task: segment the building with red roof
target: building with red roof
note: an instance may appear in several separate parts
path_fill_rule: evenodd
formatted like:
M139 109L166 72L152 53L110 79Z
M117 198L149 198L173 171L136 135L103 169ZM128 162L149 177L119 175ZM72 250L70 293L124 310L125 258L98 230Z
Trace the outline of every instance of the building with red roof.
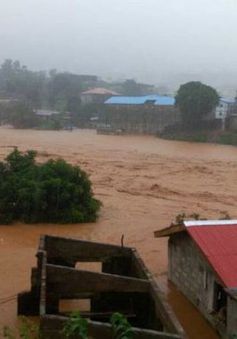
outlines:
M155 237L169 237L168 246L168 277L177 287L202 313L212 324L217 330L223 338L233 338L233 335L237 335L237 220L194 220L186 221L177 225L172 225L166 228L155 232Z
M115 96L120 95L116 92L105 88L97 87L98 88L94 88L88 89L88 90L81 93L81 100L82 104L86 105L87 104L102 104L108 99L113 96Z

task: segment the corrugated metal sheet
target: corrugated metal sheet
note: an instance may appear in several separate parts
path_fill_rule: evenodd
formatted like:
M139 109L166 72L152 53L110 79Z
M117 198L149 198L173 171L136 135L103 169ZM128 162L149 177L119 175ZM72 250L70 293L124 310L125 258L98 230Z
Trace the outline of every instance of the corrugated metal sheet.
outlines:
M114 96L105 101L105 104L111 104L128 105L139 105L144 104L145 100L144 101L144 97L120 96Z
M155 106L156 105L174 105L175 103L175 99L172 97L162 96L158 96L156 100Z
M211 225L192 225L190 221L190 223L186 228L188 232L192 238L198 246L204 255L208 260L210 264L220 279L226 287L231 288L237 287L237 223L235 224L216 223L216 225L211 224Z
M154 95L149 95L145 96L114 96L105 101L105 104L127 105L142 105L151 102L155 105L172 105L172 107L175 103L175 99L173 97Z

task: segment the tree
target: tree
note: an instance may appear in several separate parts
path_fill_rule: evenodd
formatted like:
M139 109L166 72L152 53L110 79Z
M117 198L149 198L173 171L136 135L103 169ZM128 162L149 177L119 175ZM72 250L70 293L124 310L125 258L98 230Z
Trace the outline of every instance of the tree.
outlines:
M36 127L37 123L37 118L33 110L27 102L19 101L17 101L13 103L6 109L7 113L6 115L5 113L5 122L9 123L10 124L15 128L31 128Z
M51 72L50 74L51 78L49 79L48 90L49 103L51 107L58 109L60 111L68 111L77 112L80 107L80 93L82 89L82 84L80 76L75 74L67 73L57 73Z
M20 61L13 61L7 58L1 66L0 71L0 90L7 96L16 98L21 100L26 101L30 104L36 107L40 105L43 93L43 90L46 83L46 74L43 72L37 72L29 71L26 66L21 66Z
M200 82L188 82L187 84L181 85L176 96L176 105L179 107L183 124L187 128L198 128L200 125L204 117L208 115L215 108L219 101L219 97L217 92L215 89Z
M125 81L122 86L122 91L124 95L132 96L141 95L141 92L139 84L134 80L133 79L129 79Z
M67 163L62 159L54 160L50 160L45 163L41 164L36 163L35 159L36 155L36 151L28 151L24 154L16 149L8 155L4 162L0 162L0 223L10 223L16 221L22 221L28 223L48 222L57 223L69 223L92 222L96 220L98 211L100 206L100 202L94 198L91 188L91 183L88 178L86 173L77 166L73 166Z

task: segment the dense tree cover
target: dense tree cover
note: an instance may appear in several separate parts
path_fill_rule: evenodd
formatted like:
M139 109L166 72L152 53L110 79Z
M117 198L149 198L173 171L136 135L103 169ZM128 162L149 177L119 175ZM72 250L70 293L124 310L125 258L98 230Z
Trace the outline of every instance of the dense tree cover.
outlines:
M183 125L188 128L198 128L200 125L204 117L206 117L215 108L219 101L219 97L217 92L215 89L200 82L188 82L187 84L181 85L177 93L176 98L176 104L180 109Z
M28 70L26 66L22 66L18 61L13 61L8 59L1 65L0 72L0 91L8 97L10 97L21 100L26 101L35 108L46 106L53 109L58 109L61 111L67 111L69 108L75 110L77 109L80 102L80 93L83 89L85 87L79 75L67 73L59 73L55 70L50 71L48 74L45 72L35 72Z
M43 124L33 117L33 110L42 108L59 111L61 113L70 112L72 123L79 126L86 126L90 121L90 117L96 115L98 107L91 105L82 106L80 96L81 92L94 87L103 87L114 90L123 95L145 95L153 92L154 88L152 85L138 83L132 79L117 83L109 83L99 79L95 76L89 75L81 75L65 72L59 72L54 69L48 72L42 71L32 71L18 61L6 59L0 68L0 98L9 98L17 101L7 110L0 108L0 113L7 111L7 113L1 121L9 123L18 128L28 128L36 125L40 128L46 126L48 129L55 125L55 121L44 121ZM25 107L25 112L22 111ZM61 124L56 123L57 126Z
M8 59L1 65L0 72L0 89L1 93L5 94L6 96L16 98L20 100L26 101L36 107L40 105L44 90L44 87L46 83L46 74L43 72L37 72L29 71L26 66L21 66L20 61L13 61Z
M136 82L134 79L128 79L122 83L120 83L118 87L118 91L122 94L128 96L135 96L151 94L154 92L154 86L152 85L144 84Z
M143 95L151 93L154 91L154 86L146 84L139 83L132 79L129 79L119 83L108 83L93 76L80 75L66 72L62 73L54 69L48 72L42 71L31 71L26 66L22 66L19 61L14 61L10 59L6 59L0 68L0 93L5 94L7 96L24 100L33 105L35 108L46 107L53 109L57 109L61 111L65 111L76 112L80 110L80 93L83 91L93 87L104 87L116 90L120 93L126 95Z
M10 105L1 107L1 104L0 106L1 118L1 122L4 123L4 122L10 124L15 128L33 128L37 126L38 124L38 119L33 110L30 104L25 101L15 101L17 102L12 102Z
M83 89L83 83L82 83L79 75L67 73L52 73L51 71L51 76L48 85L48 98L49 106L54 108L60 111L64 111L77 112L80 108L80 94Z
M72 166L61 159L57 160L50 160L45 163L41 164L36 163L36 151L28 151L24 154L16 149L8 155L4 162L0 162L0 223L11 223L15 221L22 221L28 223L48 222L57 223L71 223L92 222L96 220L98 211L100 206L100 202L94 198L91 188L91 184L86 173L77 166Z

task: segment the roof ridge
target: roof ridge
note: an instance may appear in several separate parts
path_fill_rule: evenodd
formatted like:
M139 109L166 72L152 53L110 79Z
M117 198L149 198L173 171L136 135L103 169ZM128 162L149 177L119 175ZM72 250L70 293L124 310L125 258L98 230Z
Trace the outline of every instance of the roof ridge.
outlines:
M224 220L198 220L184 221L185 228L186 227L203 226L221 226L232 225L236 225L237 227L237 219L230 220L226 220L226 219Z

